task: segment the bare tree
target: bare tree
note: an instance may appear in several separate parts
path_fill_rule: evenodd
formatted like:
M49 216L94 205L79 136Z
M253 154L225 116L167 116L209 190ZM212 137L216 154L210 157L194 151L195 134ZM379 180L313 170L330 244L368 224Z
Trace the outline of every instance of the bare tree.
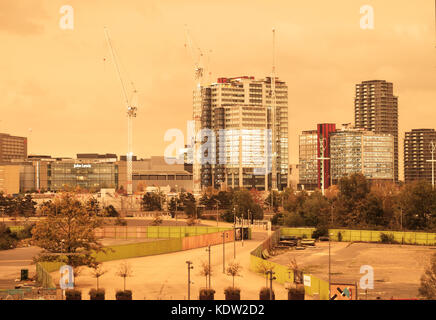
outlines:
M233 289L234 287L234 280L236 276L240 276L240 271L242 270L242 266L238 263L234 261L230 263L229 263L227 268L226 270L226 274L230 276L232 276L233 284Z
M118 270L117 275L123 278L124 280L124 291L126 291L126 279L127 277L131 277L133 275L130 263L124 262L122 263L121 263Z
M91 272L94 278L95 276L97 283L97 291L99 288L99 278L103 275L109 271L105 269L104 269L102 265L100 264L99 264L94 267L93 267Z
M208 288L208 276L209 278L212 274L212 271L207 262L202 262L200 273L200 275L205 277L206 288Z
M271 262L265 261L262 262L262 263L258 265L257 272L261 273L265 275L266 283L266 287L268 287L268 276L267 272L272 271L273 271L274 267L274 266Z
M436 300L436 254L434 254L431 259L430 265L427 268L421 278L421 285L419 289L419 294L424 298L430 300Z
M299 266L297 262L295 256L290 262L288 265L288 270L291 272L293 272L294 278L294 282L298 284L304 283L303 282L303 271Z

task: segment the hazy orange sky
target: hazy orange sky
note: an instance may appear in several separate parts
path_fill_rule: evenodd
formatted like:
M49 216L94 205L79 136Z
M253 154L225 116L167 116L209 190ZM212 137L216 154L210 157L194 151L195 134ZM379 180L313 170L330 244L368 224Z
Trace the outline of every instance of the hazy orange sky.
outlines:
M303 130L314 129L317 123L328 122L340 124L354 121L354 84L363 80L384 79L394 83L395 94L399 96L400 138L400 162L402 162L402 141L405 131L414 128L436 128L436 60L434 16L434 0L332 0L280 1L274 0L204 1L164 0L160 1L46 0L1 0L0 5L0 105L1 111L0 132L29 137L29 153L73 157L76 153L89 152L125 154L127 146L126 116L119 84L105 39L103 27L108 25L114 43L124 66L139 91L139 108L134 130L134 153L141 157L161 155L168 143L163 141L165 130L172 128L186 129L186 121L192 118L192 101L193 69L191 57L185 47L184 24L188 25L195 40L204 51L212 50L211 67L213 77L251 75L258 77L268 76L271 71L271 28L277 29L277 75L289 85L290 163L298 163L298 134ZM360 29L360 6L371 4L375 11L375 30ZM74 8L74 30L63 30L59 27L60 7L67 4Z

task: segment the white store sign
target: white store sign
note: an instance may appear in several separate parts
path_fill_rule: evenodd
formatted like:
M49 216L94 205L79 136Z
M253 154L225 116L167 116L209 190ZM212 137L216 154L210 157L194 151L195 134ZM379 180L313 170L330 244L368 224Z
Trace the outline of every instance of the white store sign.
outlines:
M311 277L306 275L305 274L303 278L304 284L304 286L311 287Z

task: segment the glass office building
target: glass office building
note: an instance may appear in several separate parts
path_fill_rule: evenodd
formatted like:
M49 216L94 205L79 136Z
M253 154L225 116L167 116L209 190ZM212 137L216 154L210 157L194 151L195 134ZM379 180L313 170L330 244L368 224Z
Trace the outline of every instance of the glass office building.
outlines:
M48 171L48 189L55 191L61 190L67 187L78 187L88 190L98 190L102 188L117 188L118 176L118 169L115 163L88 162L90 163L73 161L69 162L65 161L57 161L49 164L47 169Z
M378 134L368 131L352 129L337 131L331 135L330 143L331 166L333 183L337 183L342 177L355 173L362 173L367 179L380 180L394 180L395 175L394 160L394 137L389 134Z

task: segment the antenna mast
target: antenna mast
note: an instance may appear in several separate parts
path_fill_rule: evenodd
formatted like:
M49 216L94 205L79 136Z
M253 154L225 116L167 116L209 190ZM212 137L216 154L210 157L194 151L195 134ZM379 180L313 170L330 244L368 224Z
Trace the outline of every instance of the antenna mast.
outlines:
M272 31L273 33L273 42L272 47L273 51L271 83L271 100L272 106L271 110L272 128L272 170L272 175L271 182L272 190L277 190L277 165L276 161L277 155L277 151L276 122L276 81L275 58L275 31L274 27Z

